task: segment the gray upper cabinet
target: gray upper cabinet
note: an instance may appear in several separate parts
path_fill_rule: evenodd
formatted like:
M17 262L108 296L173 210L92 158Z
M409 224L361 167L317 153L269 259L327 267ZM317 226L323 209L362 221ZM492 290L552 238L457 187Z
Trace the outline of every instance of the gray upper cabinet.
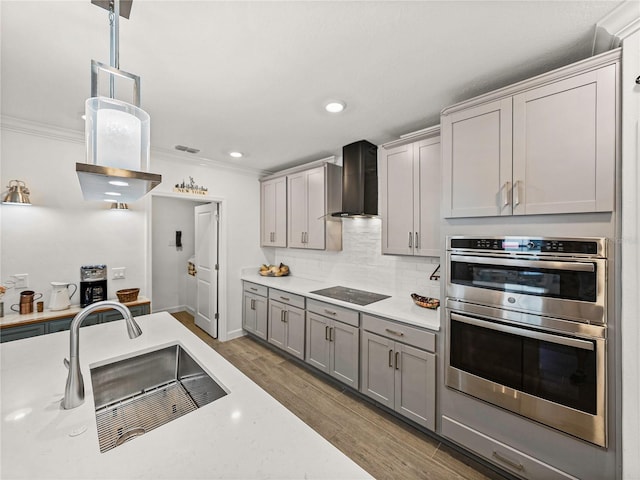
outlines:
M440 168L441 160L439 126L428 129L427 138L403 144L397 141L383 145L378 152L378 157L381 192L382 240L382 254L389 254L428 256L439 256L440 192Z
M267 180L261 182L261 246L287 247L287 180L284 175L283 177Z
M614 196L617 132L617 83L619 75L619 50L603 54L445 109L441 117L443 169L442 213L444 218L594 212L608 212L614 209Z
M324 250L342 250L342 224L340 220L334 219L329 214L341 210L341 183L342 167L326 163L320 166L287 175L288 246L294 248L300 248Z

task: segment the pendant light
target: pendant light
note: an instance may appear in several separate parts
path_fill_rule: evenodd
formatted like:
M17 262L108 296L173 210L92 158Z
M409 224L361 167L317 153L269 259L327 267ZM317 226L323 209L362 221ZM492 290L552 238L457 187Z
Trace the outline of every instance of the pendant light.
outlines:
M111 195L118 195L118 201L123 203L137 200L161 183L161 175L148 173L150 145L150 119L148 114L140 108L140 77L119 69L119 32L120 0L112 0L108 2L92 0L96 5L109 9L110 37L110 66L93 60L91 64L91 97L85 103L85 131L87 154L87 163L76 163L76 170L85 200L106 200ZM133 82L133 105L115 98L115 77L119 77ZM106 72L109 77L109 97L98 96L99 72ZM131 7L131 2L127 2L129 11Z
M8 186L8 190L3 198L2 204L25 205L31 205L29 197L30 192L23 181L17 180L11 180Z

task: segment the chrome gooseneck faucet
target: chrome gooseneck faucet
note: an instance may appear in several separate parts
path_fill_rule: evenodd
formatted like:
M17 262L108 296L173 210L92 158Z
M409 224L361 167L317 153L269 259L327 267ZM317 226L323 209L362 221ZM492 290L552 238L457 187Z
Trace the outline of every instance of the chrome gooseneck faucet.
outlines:
M141 335L142 331L140 327L134 319L129 309L121 303L114 301L107 300L94 303L86 307L77 314L72 321L70 327L70 357L68 362L65 358L64 362L69 370L65 388L65 394L61 404L64 409L71 409L80 406L84 401L84 384L79 362L79 330L82 323L92 312L109 307L119 311L123 316L126 322L128 334L131 339L135 338Z

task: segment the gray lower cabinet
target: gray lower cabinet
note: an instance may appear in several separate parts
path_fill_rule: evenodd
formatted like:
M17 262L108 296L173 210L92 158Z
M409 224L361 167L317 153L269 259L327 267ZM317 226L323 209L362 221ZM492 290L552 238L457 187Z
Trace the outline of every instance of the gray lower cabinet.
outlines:
M306 323L307 327L306 340L306 362L357 390L358 387L359 353L359 328L312 312L307 311Z
M2 343L36 336L69 330L72 321L75 315L68 317L27 325L5 328L0 331L0 341ZM96 313L90 315L82 322L82 327L119 320L123 318L119 311L105 311L104 312ZM150 303L128 307L134 317L144 315L150 313Z
M268 342L280 348L298 358L304 361L305 333L305 313L304 309L283 303L283 302L269 298L268 303Z
M7 328L0 330L0 341L1 343L42 335L46 333L46 325L42 323L34 324Z
M120 312L114 310L111 310L100 313L100 323L105 323L122 319L124 318ZM133 317L149 314L149 304L144 304L128 307Z
M367 315L363 315L363 330L361 334L361 384L360 391L385 406L429 429L435 430L435 390L436 354L406 343L414 343L430 349L431 342L430 336L433 336L433 346L436 335ZM375 333L367 330L383 330ZM402 341L394 340L398 336ZM425 344L424 339L429 339Z
M243 329L263 339L267 340L267 298L251 293L245 292L243 299Z

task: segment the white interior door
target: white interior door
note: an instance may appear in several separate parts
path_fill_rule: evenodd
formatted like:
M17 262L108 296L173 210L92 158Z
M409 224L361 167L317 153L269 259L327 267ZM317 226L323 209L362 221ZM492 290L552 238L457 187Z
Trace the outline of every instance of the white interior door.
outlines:
M218 203L211 203L195 207L195 242L196 286L196 307L195 324L213 337L218 338L218 327L217 322L218 318Z

